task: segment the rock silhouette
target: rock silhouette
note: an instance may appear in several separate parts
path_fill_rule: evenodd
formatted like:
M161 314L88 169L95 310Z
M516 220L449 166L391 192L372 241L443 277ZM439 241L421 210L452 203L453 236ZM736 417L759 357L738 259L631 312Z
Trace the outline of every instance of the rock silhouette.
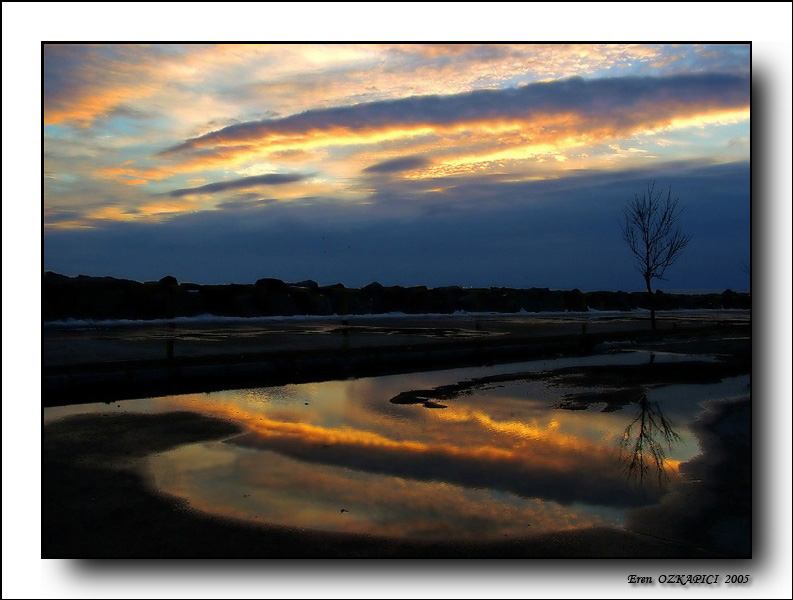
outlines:
M376 282L361 288L347 288L341 283L322 286L310 280L290 284L274 278L258 279L255 284L204 285L178 282L173 276L166 276L156 282L140 282L110 277L66 276L46 271L42 286L42 316L44 321L71 319L152 319L195 316L207 314L242 317L265 316L380 314L398 312L410 314L451 314L458 311L508 313L521 312L611 310L625 311L650 307L650 295L646 292L555 290L534 287L526 289L494 287L489 288L384 286ZM750 294L727 290L722 293L691 295L669 294L658 291L654 295L656 309L751 309Z

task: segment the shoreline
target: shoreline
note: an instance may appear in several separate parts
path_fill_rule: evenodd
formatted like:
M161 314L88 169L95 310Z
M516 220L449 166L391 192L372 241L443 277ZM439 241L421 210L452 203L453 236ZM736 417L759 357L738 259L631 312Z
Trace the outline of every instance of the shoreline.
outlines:
M635 319L609 323L573 324L546 323L534 330L504 327L488 323L479 326L481 335L468 335L471 330L462 328L439 332L431 326L411 329L383 328L351 332L349 327L328 332L281 331L271 342L269 329L248 338L234 337L234 330L224 332L224 340L192 342L192 354L174 356L173 345L180 342L177 331L171 338L159 331L143 342L158 351L159 358L142 357L146 354L135 346L129 360L80 360L80 350L75 350L69 357L75 364L58 364L56 359L42 365L42 406L53 406L164 395L333 380L520 361L561 355L568 356L589 354L599 346L697 340L711 336L750 335L752 325L740 322L711 322L679 323L666 321L655 335L646 328L646 321ZM101 354L107 342L103 339L95 345L95 354ZM127 349L134 345L122 338L117 343ZM63 341L64 348L70 349L71 331Z
M175 324L179 325L204 324L232 325L237 324L295 322L361 321L429 319L450 320L465 318L471 319L484 318L559 318L581 320L609 317L631 318L650 315L649 309L641 308L626 310L590 309L583 311L532 311L522 310L515 312L487 312L457 311L450 313L414 313L404 312L315 315L311 314L281 315L228 316L219 314L208 313L191 316L180 316L172 318L134 319L105 319L71 318L42 321L43 327L49 328L94 327L119 327ZM657 310L657 316L704 315L722 313L729 315L748 314L748 310L744 308L685 308L687 309Z

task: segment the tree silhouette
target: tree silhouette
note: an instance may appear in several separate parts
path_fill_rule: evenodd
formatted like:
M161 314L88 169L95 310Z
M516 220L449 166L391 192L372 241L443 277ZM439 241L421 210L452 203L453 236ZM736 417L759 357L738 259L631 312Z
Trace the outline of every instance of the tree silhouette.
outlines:
M652 279L664 279L665 270L672 265L691 239L691 235L684 235L677 226L683 208L678 208L679 198L672 198L670 186L665 199L663 188L655 193L655 181L640 196L636 194L623 210L624 218L620 225L624 239L637 261L637 268L644 279L650 298L651 324L652 330L656 332L655 299L651 286Z

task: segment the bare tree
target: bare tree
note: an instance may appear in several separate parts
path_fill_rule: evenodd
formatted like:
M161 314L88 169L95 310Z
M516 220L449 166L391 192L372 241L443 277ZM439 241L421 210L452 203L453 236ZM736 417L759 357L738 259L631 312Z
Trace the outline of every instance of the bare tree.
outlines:
M641 196L636 194L623 210L624 219L620 224L624 239L637 261L637 268L644 278L650 298L651 324L652 330L656 332L655 299L651 286L652 279L663 280L666 269L674 263L680 253L691 240L691 236L682 234L677 226L683 208L678 208L679 198L672 198L670 187L664 199L664 190L655 191L655 182L649 184Z

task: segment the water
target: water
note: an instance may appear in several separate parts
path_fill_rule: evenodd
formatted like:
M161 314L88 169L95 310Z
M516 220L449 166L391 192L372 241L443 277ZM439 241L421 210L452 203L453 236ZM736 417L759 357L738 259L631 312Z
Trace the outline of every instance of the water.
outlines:
M595 402L573 410L560 408L561 400L577 393L593 391L552 375L565 368L598 365L642 365L650 361L648 352L624 352L595 356L318 383L217 392L45 409L45 423L69 414L92 412L163 412L187 410L236 421L247 431L230 439L185 445L147 458L146 467L155 486L167 494L183 498L198 510L244 520L301 528L428 540L499 539L602 525L623 527L633 510L659 503L672 485L680 481L679 465L700 454L700 445L690 426L706 403L747 393L748 376L726 378L719 383L656 386L645 389L647 405L660 409L678 437L658 464L650 463L647 478L633 477L628 469L635 448L632 439L621 447L628 425L640 416L641 406L635 401L617 407ZM459 383L454 394L411 404L396 404L390 400L409 390L431 391ZM692 359L669 353L652 353L654 365ZM620 391L607 385L600 391Z

